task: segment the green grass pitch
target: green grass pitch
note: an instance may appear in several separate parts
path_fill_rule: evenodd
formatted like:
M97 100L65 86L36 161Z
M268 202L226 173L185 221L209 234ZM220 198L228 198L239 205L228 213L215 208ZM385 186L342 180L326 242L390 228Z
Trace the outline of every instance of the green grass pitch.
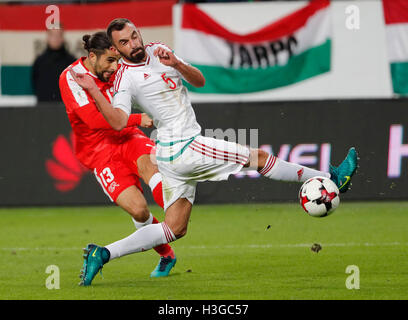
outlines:
M334 214L325 218L314 218L307 216L297 204L194 205L187 236L172 244L179 259L169 278L150 279L149 275L159 260L154 250L126 256L108 263L103 268L103 279L99 274L91 287L78 287L79 273L82 263L82 248L89 242L105 245L122 238L135 231L129 216L117 207L0 208L0 299L131 299L135 300L234 299L264 300L275 299L408 299L408 202L343 202ZM58 266L60 273L60 289L48 290L45 285L48 275L45 268L50 265ZM346 278L353 274L346 273L346 267L353 264L359 268L360 289L346 289ZM160 208L153 206L150 210L162 221L163 215ZM311 252L312 243L318 243L323 247L319 253Z

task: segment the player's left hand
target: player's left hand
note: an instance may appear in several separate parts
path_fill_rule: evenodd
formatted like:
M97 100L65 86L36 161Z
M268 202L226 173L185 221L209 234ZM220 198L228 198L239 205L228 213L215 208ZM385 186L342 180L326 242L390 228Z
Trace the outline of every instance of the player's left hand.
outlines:
M99 90L93 78L87 74L83 73L79 73L75 72L72 68L69 68L69 71L74 79L83 89L88 90L97 89Z
M180 61L177 59L173 52L169 50L162 47L158 47L154 52L154 56L157 56L161 64L162 63L164 65L169 66L174 68Z
M146 113L142 113L141 116L141 121L140 126L145 128L149 128L153 126L153 121Z

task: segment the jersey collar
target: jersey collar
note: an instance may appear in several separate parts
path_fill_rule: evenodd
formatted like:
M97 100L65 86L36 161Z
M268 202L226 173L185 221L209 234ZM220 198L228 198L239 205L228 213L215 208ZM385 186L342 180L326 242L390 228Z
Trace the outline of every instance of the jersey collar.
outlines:
M148 55L147 58L145 62L136 64L135 63L131 63L126 61L122 58L122 61L123 65L130 67L142 67L149 64L150 60L150 58Z

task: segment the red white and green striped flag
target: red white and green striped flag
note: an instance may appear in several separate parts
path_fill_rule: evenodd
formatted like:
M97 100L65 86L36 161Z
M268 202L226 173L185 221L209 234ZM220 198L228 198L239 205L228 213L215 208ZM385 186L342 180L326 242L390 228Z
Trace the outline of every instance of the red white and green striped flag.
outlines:
M46 4L23 5L19 4L0 4L0 94L8 96L29 96L33 94L31 79L31 67L38 53L43 52L37 48L45 45L46 20L52 15L46 8L50 7ZM59 19L65 28L65 38L69 52L78 58L85 53L82 49L82 36L87 33L105 30L110 21L118 17L125 17L133 21L142 32L145 42L161 40L171 45L168 41L173 39L172 18L172 8L177 0L166 0L146 1L93 3L85 4L58 4Z
M202 88L195 88L187 84L190 91L201 93L232 94L255 92L277 88L293 84L330 71L331 65L331 29L330 0L313 0L306 6L278 20L274 21L254 32L244 35L231 32L195 5L187 4L182 7L182 17L178 48L178 54L184 59L200 69L206 78L206 85Z
M384 15L386 26L386 34L388 50L388 57L390 65L391 74L394 93L402 95L408 95L408 0L383 0Z

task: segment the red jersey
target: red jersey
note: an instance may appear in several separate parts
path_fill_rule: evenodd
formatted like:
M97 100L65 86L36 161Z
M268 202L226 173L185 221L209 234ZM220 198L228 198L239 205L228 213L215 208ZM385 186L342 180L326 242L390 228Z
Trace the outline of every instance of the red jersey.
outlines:
M136 134L145 134L135 126L140 124L141 114L132 114L129 118L127 127L120 131L114 130L99 111L94 100L89 93L80 87L73 78L68 69L71 67L76 73L86 73L94 78L97 85L107 100L111 102L113 90L113 76L109 82L104 82L100 80L85 67L83 62L87 57L82 57L65 69L60 76L59 83L62 99L65 105L67 114L75 136L74 143L75 154L80 161L89 169L93 169L100 164L109 161L115 149Z

